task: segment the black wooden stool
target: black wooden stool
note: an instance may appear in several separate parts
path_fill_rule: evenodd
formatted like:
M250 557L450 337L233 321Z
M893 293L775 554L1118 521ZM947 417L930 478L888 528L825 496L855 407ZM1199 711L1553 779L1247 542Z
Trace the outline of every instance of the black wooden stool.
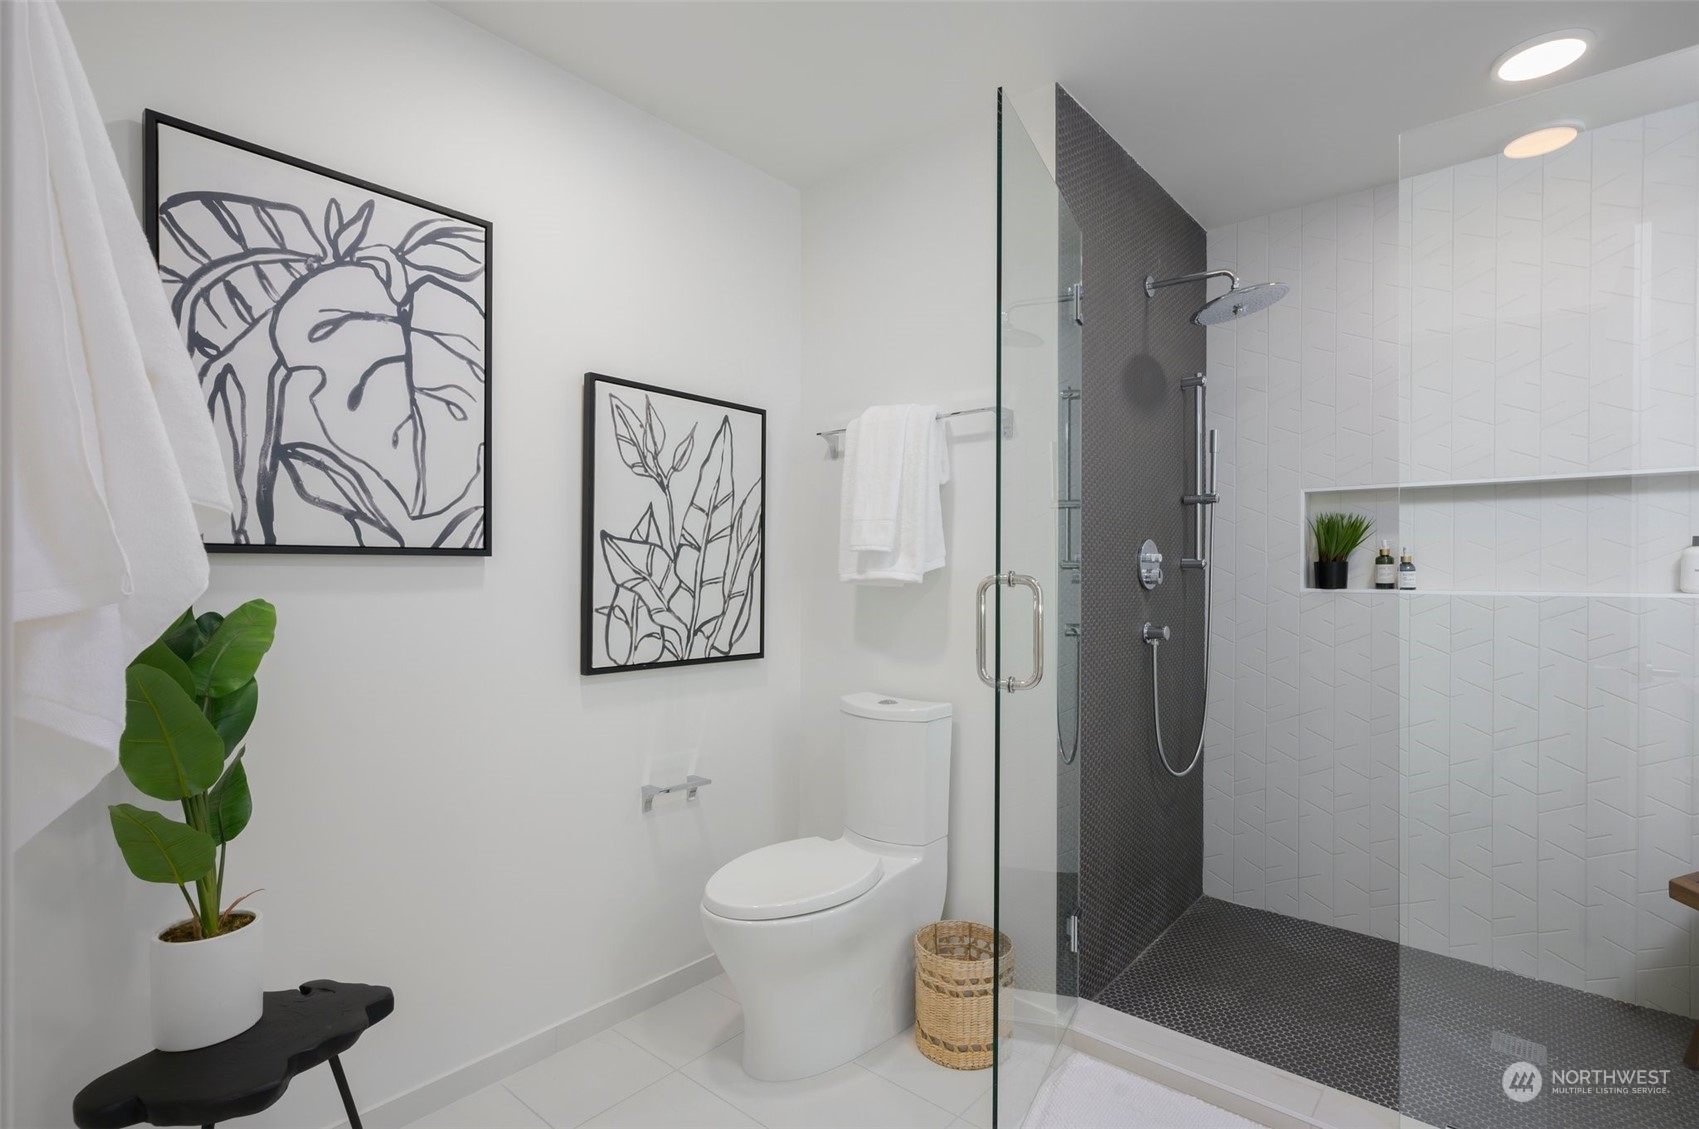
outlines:
M294 1076L328 1060L352 1129L362 1128L338 1055L352 1047L366 1029L388 1016L394 1009L393 992L387 987L316 980L292 990L265 993L262 1019L235 1037L207 1047L185 1052L149 1052L89 1083L73 1100L74 1123L81 1129L117 1129L143 1123L156 1126L212 1125L233 1118L251 1115L270 1107L283 1095Z

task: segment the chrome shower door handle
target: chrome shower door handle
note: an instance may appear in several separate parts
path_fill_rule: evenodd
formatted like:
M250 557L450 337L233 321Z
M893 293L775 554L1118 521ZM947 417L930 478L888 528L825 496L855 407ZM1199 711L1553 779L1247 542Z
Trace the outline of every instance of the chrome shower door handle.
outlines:
M1005 680L1005 690L1010 693L1033 688L1041 682L1044 674L1044 604L1042 587L1035 577L1010 571L1003 579L1009 587L1026 587L1031 591L1033 599L1032 622L1033 645L1031 674L1025 680L1011 676Z
M977 623L976 656L979 679L987 685L1010 693L1033 688L1041 682L1044 672L1044 609L1042 587L1035 578L1011 571L1005 574L986 576L979 584L976 591L976 617ZM1033 594L1032 628L1033 632L1033 665L1031 674L1024 680L1011 676L999 682L988 666L988 594L998 583L1011 587L1027 587Z
M983 578L976 590L976 653L977 669L980 680L988 686L995 688L998 684L987 664L988 655L987 638L988 616L988 594L1001 578L995 574Z

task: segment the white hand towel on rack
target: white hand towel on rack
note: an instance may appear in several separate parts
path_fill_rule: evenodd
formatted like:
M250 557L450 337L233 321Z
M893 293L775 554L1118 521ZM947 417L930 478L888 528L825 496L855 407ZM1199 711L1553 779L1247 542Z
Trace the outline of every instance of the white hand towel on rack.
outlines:
M14 455L7 484L14 505L4 539L14 553L15 712L19 730L7 802L11 847L20 844L95 786L114 767L125 716L124 667L205 589L209 571L194 512L230 509L217 440L188 353L178 334L103 124L59 10L51 3L0 4L5 52L5 165L15 193L4 234L6 290L14 331L3 344L6 375L15 396L7 425Z
M907 442L912 427L917 435L936 415L923 415L931 409L913 404L869 407L846 427L846 458L844 470L844 495L846 502L848 549L857 552L890 552L896 548L902 488L905 475L913 473L908 463L924 456L923 444Z
M855 420L846 432L839 563L840 579L846 582L885 585L920 583L927 572L943 566L946 558L940 491L950 474L944 424L933 405L906 405L901 408L909 420L902 449L894 539L890 550L855 549L851 534L854 484L869 474L863 462L870 457L894 458L889 450L875 451L860 444L861 430Z

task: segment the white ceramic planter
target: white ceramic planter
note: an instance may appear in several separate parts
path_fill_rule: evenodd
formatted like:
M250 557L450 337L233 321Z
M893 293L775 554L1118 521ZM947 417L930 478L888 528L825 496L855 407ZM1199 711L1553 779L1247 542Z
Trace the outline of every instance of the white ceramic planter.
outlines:
M257 911L244 911L254 913L254 920L239 930L207 940L168 943L152 936L149 953L153 1038L159 1051L182 1051L200 1048L236 1036L259 1020L263 1009L263 919Z

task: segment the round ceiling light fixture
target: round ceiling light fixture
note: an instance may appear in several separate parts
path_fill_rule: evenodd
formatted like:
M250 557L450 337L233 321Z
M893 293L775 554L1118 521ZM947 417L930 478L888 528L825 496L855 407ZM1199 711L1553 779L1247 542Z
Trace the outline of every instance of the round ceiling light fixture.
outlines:
M1567 121L1551 123L1518 136L1505 145L1502 151L1505 157L1513 159L1525 159L1543 156L1558 151L1573 142L1579 135L1583 127L1579 122Z
M1492 69L1493 76L1507 83L1520 83L1548 76L1573 64L1587 51L1590 44L1590 33L1580 29L1569 29L1544 34L1519 44L1499 57Z

